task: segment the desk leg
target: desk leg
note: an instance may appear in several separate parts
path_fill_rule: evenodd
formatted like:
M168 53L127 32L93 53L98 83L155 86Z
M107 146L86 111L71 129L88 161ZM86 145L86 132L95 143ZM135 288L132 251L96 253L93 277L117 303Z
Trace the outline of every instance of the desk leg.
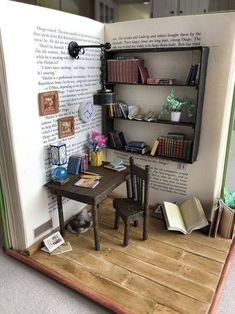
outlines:
M58 212L59 216L60 230L62 236L64 236L65 232L64 220L63 213L62 198L62 196L58 195L57 196L57 200Z
M99 234L98 217L98 212L97 214L98 205L93 205L92 208L93 221L94 235L95 244L95 248L98 252L100 249L100 238Z

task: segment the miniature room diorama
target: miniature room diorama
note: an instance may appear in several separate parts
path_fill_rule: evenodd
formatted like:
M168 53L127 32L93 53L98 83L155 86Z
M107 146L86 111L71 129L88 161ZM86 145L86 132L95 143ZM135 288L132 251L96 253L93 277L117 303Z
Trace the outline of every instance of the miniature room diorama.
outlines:
M1 182L3 199L1 203L6 252L117 313L151 313L171 310L182 313L193 312L196 306L198 313L209 313L215 306L223 272L230 254L234 236L235 208L234 186L230 177L234 143L233 128L234 106L233 94L234 80L234 13L227 13L150 19L106 24L82 17L43 8L10 2L2 6L0 75L4 78L1 88L2 108L0 122L5 131L1 136ZM6 16L11 16L18 25L17 29L12 29ZM16 59L11 59L11 50L21 46ZM23 19L27 22L23 25L19 21ZM25 109L22 121L22 105Z

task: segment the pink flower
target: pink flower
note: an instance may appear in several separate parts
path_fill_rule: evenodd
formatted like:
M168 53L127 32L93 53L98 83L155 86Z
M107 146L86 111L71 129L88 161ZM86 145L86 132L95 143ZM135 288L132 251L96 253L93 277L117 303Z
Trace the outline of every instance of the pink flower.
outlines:
M99 145L104 145L106 141L106 137L103 135L101 135L98 140L97 143Z
M91 133L91 137L94 141L96 138L96 137L100 135L99 132L95 131L97 130L92 130Z

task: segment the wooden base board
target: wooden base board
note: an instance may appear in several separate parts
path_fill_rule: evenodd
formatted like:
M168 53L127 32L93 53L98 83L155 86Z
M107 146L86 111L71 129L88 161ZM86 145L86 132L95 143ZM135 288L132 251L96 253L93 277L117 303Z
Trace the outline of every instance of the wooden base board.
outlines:
M81 235L66 233L65 240L71 243L73 250L64 254L56 256L52 256L40 250L28 258L12 250L8 250L8 254L17 258L53 278L90 298L117 313L194 313L196 308L198 313L214 313L224 279L232 254L228 255L232 241L218 237L216 239L208 237L198 232L186 236L178 233L165 231L163 221L152 218L150 224L149 238L146 242L141 240L141 228L131 228L130 242L128 247L122 248L123 232L123 225L117 230L113 230L114 214L111 199L106 199L100 207L99 215L101 238L101 252L94 251L93 229Z

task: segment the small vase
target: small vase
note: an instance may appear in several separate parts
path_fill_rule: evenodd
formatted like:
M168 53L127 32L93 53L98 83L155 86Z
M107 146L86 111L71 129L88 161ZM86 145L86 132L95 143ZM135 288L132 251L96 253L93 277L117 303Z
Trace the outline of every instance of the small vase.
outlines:
M171 111L171 121L178 122L180 121L181 113L180 111Z
M91 151L91 166L100 166L102 165L103 155L102 151L94 152L96 151Z

